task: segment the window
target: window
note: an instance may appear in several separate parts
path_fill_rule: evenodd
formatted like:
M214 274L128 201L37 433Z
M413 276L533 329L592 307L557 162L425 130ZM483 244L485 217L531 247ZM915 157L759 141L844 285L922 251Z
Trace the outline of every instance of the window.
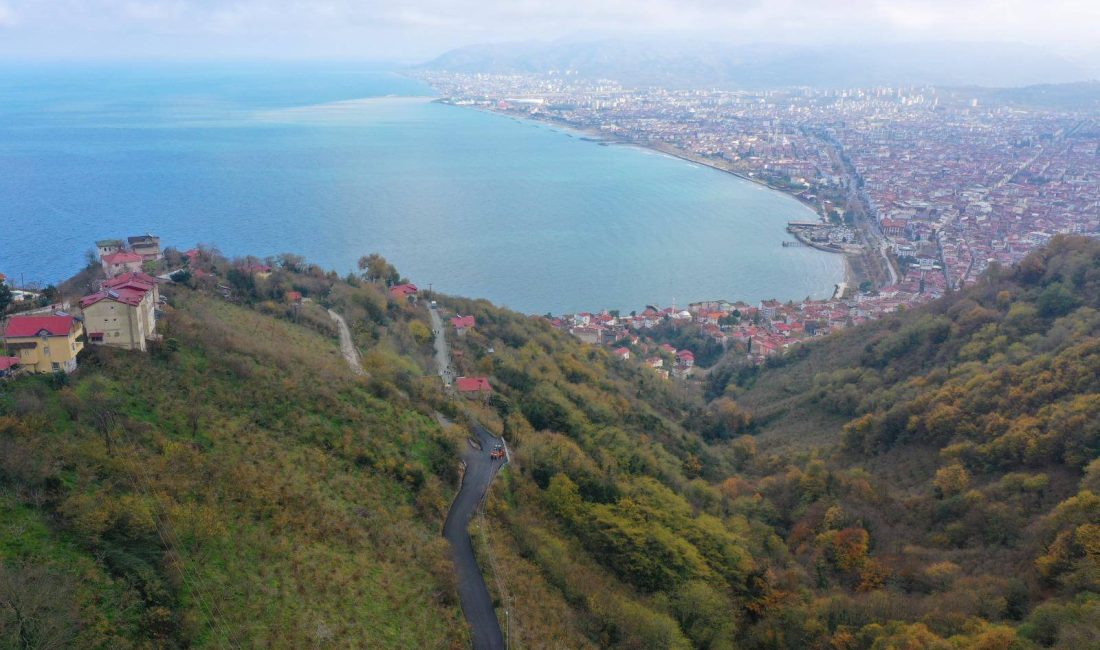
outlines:
M48 356L50 355L50 351L49 346L44 346L43 349L43 354L44 356Z
M52 362L51 366L54 371L60 370L60 364L56 362Z

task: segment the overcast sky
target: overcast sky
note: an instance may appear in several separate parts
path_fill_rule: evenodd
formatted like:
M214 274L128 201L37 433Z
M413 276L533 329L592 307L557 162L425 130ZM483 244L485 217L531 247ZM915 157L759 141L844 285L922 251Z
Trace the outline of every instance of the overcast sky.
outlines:
M417 61L464 44L563 37L667 34L742 42L783 42L792 43L912 41L999 41L1038 44L1075 57L1098 53L1099 0L0 0L0 58L346 58Z

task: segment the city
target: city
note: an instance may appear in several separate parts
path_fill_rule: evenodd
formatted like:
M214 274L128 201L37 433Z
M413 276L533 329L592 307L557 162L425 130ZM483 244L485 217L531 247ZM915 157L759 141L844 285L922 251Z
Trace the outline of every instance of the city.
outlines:
M631 89L610 80L590 81L565 72L538 74L466 74L423 72L421 78L441 91L445 102L536 119L582 131L607 143L625 143L648 147L729 172L794 195L819 213L823 228L845 235L857 232L863 255L847 253L850 280L828 301L809 301L780 310L777 323L770 319L775 310L763 309L757 325L770 335L751 357L756 359L808 336L818 335L933 299L974 282L992 264L1011 266L1058 234L1100 235L1100 122L1094 112L1025 107L1013 104L986 105L987 93L972 97L959 90L932 87L761 91ZM594 327L608 343L622 339L618 326L636 325L636 321L569 315L559 320L589 338ZM715 338L751 339L730 324L723 333L714 322ZM691 318L706 322L710 310L691 308ZM808 319L819 327L801 327Z

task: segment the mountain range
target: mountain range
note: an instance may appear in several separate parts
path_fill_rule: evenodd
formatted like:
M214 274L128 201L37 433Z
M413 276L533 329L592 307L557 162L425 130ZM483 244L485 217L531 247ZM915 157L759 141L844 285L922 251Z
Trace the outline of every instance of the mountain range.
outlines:
M485 44L456 48L420 65L415 69L471 73L536 73L569 71L582 77L612 79L628 85L658 85L666 87L717 87L755 89L794 86L833 87L931 84L949 86L974 85L1004 87L1089 80L1097 77L1097 65L1071 60L1034 46L1000 43L922 43L882 45L825 44L808 46L760 43L747 45L661 39L617 39Z

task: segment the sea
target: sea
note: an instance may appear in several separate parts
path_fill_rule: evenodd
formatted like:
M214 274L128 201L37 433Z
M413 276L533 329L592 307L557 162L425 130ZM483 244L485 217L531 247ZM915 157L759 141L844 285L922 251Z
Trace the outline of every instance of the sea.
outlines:
M581 133L528 120L435 102L434 90L385 66L343 63L277 64L34 64L0 64L0 271L18 283L53 284L79 270L95 240L151 233L161 236L162 245L186 249L202 242L232 256L295 253L342 274L354 270L359 256L378 251L413 283L451 294L485 298L523 312L537 314L607 309L631 310L713 299L754 301L828 297L845 273L841 256L801 247L784 247L786 221L816 218L812 211L793 198L723 172L638 147L601 143Z

